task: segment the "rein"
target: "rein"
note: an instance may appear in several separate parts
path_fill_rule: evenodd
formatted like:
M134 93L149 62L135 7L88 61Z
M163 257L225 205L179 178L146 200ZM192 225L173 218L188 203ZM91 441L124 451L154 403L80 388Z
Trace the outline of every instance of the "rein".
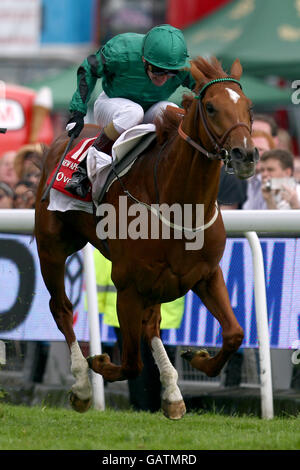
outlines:
M204 231L210 227L216 220L219 213L219 207L217 201L215 203L215 209L214 214L210 221L205 224L198 226L194 228L189 227L181 226L174 224L168 220L162 215L161 211L152 205L146 203L138 199L129 192L124 185L121 178L117 173L114 167L114 162L112 162L112 169L123 190L124 194L130 199L136 203L140 204L147 208L151 212L158 217L163 224L175 230L191 233L198 233ZM157 199L157 205L159 205L159 198L156 177L155 173L155 184ZM162 151L166 144L160 149L159 156Z
M184 132L182 128L182 120L180 123L178 130L178 134L187 142L201 153L205 155L208 159L215 160L223 160L227 167L229 160L229 156L228 151L224 148L224 144L226 141L229 135L235 128L240 127L246 127L250 134L251 132L249 127L246 123L240 122L235 123L228 129L224 133L221 137L216 136L209 128L207 120L204 112L202 100L205 90L210 86L216 83L227 81L236 82L242 90L242 87L239 81L232 78L228 77L226 78L214 79L205 84L200 91L198 96L194 97L199 100L197 110L199 113L201 121L204 127L205 131L211 142L214 149L214 153L208 151Z
M159 218L161 222L172 229L184 232L193 233L198 233L203 231L209 228L214 223L217 218L219 211L219 207L217 201L215 203L215 209L213 217L207 223L197 227L193 228L181 226L173 223L168 220L162 215L161 211L157 209L153 206L141 201L136 198L126 190L124 191L127 195L127 196L137 203L144 206L151 212Z

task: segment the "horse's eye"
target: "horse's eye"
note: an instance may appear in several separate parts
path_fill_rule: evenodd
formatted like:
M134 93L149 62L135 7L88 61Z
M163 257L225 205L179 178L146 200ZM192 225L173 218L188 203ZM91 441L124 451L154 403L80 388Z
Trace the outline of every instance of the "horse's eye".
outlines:
M215 113L215 109L213 105L209 102L205 104L205 106L207 114L209 115L213 115Z

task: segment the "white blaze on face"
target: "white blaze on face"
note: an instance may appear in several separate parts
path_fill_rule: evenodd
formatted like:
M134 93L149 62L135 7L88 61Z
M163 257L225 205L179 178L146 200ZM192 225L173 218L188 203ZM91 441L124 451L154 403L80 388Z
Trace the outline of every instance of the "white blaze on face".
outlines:
M233 90L229 88L226 88L227 91L230 97L234 103L237 103L238 99L239 101L240 95L238 93Z
M229 88L226 88L227 91L229 95L231 100L235 103L240 99L240 95L236 92L233 90ZM248 142L247 137L244 137L243 142L245 148L247 148L248 144Z

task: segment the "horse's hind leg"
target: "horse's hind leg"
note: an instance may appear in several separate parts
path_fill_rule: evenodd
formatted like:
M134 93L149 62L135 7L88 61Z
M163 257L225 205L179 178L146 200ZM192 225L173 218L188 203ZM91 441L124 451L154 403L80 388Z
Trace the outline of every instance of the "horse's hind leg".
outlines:
M162 408L165 415L167 417L174 420L181 419L186 411L185 405L179 388L177 384L178 374L170 361L160 337L160 323L161 319L160 310L160 304L145 310L143 318L143 335L148 342L152 350L152 354L160 372L160 379L163 387L162 402Z
M65 292L65 286L64 279L66 255L61 248L54 243L53 239L47 243L38 243L41 270L45 284L50 294L50 309L58 328L62 332L65 337L70 350L71 360L71 371L75 379L70 396L70 401L73 408L77 411L82 412L87 411L91 404L92 391L88 373L88 364L81 351L74 332L73 325L73 307Z
M219 322L222 328L223 343L221 349L215 357L210 357L207 351L203 350L197 351L187 351L181 355L189 361L192 366L208 375L208 376L213 377L219 374L225 364L233 353L237 351L243 341L244 333L235 316L231 307L227 289L224 281L222 272L219 266L217 270L209 280L199 282L193 289L193 290L200 298L207 308Z

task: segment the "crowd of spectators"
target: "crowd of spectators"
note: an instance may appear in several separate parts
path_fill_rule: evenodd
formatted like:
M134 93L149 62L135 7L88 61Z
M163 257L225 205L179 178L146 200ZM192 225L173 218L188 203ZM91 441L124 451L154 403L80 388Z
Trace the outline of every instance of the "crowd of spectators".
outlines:
M0 158L0 209L9 209L13 208L22 209L27 208L31 209L35 207L35 200L38 183L40 178L43 147L41 144L30 144L22 147L18 150L5 152Z
M260 159L256 167L256 174L245 182L232 175L227 175L222 167L218 200L222 210L227 209L261 210L276 209L280 210L295 209L300 209L300 157L294 156L292 141L291 137L287 131L278 127L272 116L263 114L258 114L254 116L252 138L254 144L259 152Z

